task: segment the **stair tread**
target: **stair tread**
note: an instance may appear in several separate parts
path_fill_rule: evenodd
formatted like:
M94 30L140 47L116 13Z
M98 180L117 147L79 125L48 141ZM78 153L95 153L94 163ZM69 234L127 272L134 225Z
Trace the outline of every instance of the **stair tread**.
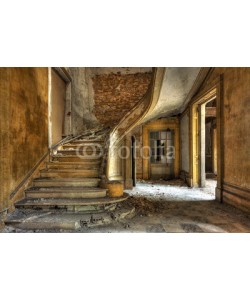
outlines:
M55 164L66 165L81 165L85 166L85 165L89 163L87 162L66 162L54 161L50 161L52 162L48 162L48 164L53 164L57 165ZM91 160L88 162L91 163Z
M45 212L37 213L39 212L34 212L27 215L22 215L13 217L9 217L5 222L6 225L9 225L17 223L24 223L28 224L39 223L43 223L45 226L47 222L51 222L56 225L57 223L66 222L72 222L74 223L82 219L84 219L89 215L77 213L63 213ZM98 215L102 213L98 213L97 213ZM103 212L104 215L106 213L104 212Z
M46 228L47 223L52 228L58 224L65 224L65 227L71 223L71 224L75 225L75 222L78 222L86 220L90 221L90 218L99 219L105 216L106 218L109 216L111 222L112 218L109 212L105 211L101 212L79 213L59 212L37 212L33 211L35 212L30 212L26 214L18 213L14 215L10 215L5 222L6 226L7 225L23 224L23 226L31 224L41 224ZM124 213L134 212L134 208L128 207L119 209L116 213L119 217L119 214Z
M124 194L124 195L120 197L112 198L105 196L107 197L95 198L88 199L78 198L71 198L73 199L65 198L59 198L55 199L51 198L45 198L41 199L37 198L25 198L15 203L15 206L18 207L28 205L26 206L33 205L45 206L54 205L98 205L103 204L101 205L115 203L123 201L127 199L129 195L125 193Z
M89 156L83 156L73 155L75 154L69 155L65 154L63 155L52 155L52 158L57 158L55 159L62 158L77 158L81 160L85 160L92 161L101 160L101 157L99 156L91 156L91 160Z
M76 166L72 165L72 169L70 164L66 165L62 165L58 164L59 165L53 163L49 163L47 169L51 169L55 170L59 169L66 170L66 169L73 170L97 170L100 168L97 166L93 166L79 165L75 164L75 165ZM70 166L67 168L65 168L65 166ZM54 165L51 165L52 164Z
M80 145L78 145L78 147L74 149L75 148L69 149L71 148L65 149L60 149L56 151L58 152L66 152L75 151L73 152L77 151L77 150ZM101 149L96 147L95 152L98 148L99 151L101 151ZM78 150L80 151L84 151L83 150L81 150L81 148ZM91 149L88 150L90 153L90 150L93 150ZM86 151L85 149L84 152L85 151Z
M63 154L65 155L59 155L56 154L52 155L52 157L56 158L67 157L65 158L70 158L74 157L81 158L83 160L89 160L90 158L90 156L84 156L86 157L82 156L80 157L76 155L69 155ZM96 159L101 159L101 157L99 156L92 156L91 154L91 160Z
M104 143L104 140L103 139L99 139L93 140L95 139L91 140L83 139L78 139L73 141L72 141L68 143L63 144L65 145L74 144L81 143L85 144L98 143Z
M59 150L66 149L70 149L71 146L73 150L78 149L78 147L86 148L90 147L94 147L98 149L102 149L100 148L104 146L103 145L95 143L82 143L84 144L78 143L80 144L66 144L61 146L64 147Z
M101 162L101 157L91 157L91 159L88 157L84 156L80 157L76 155L61 155L55 156L55 155L51 157L52 162L65 162L69 163L74 162L74 163L77 162L85 163L90 165L95 164L100 164Z
M99 169L97 168L93 168L83 169L79 168L75 169L67 168L69 169L54 169L50 168L52 169L43 169L39 172L47 173L45 172L49 173L50 171L51 173L56 172L60 172L73 173L75 172L80 173L82 171L95 171Z
M63 178L45 177L41 178L38 178L34 179L34 181L39 182L44 182L48 181L53 182L68 182L72 181L77 182L97 182L101 180L100 178L96 178L80 177L75 177L69 178L71 177Z
M88 192L94 192L103 191L107 190L107 189L96 187L68 187L62 186L64 187L31 187L25 190L27 192L46 192L44 191L53 192L68 192L66 191L81 192L83 191Z

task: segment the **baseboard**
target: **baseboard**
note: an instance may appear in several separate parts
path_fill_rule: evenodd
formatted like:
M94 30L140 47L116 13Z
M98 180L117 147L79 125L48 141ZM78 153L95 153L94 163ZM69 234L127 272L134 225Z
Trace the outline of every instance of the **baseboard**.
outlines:
M4 221L6 220L7 214L7 209L0 211L0 229L4 228Z
M222 189L217 187L215 189L215 198L218 202L222 202Z
M222 196L222 201L235 207L247 212L250 212L250 190L246 188L244 188L234 185L227 183L223 183Z
M131 179L125 179L124 182L124 187L125 189L129 189L132 190L133 188L133 180Z
M139 180L143 179L143 174L141 173L136 173L136 179L140 179Z
M189 172L182 170L180 172L180 178L186 182L189 187L191 187L192 181L191 183L191 178Z

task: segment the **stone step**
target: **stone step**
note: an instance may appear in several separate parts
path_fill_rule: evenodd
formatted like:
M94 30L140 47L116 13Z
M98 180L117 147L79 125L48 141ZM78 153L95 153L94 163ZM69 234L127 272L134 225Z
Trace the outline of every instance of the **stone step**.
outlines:
M96 143L82 143L76 144L77 143L73 144L68 144L62 145L60 150L63 149L78 149L78 148L86 150L98 149L100 149L98 150L103 149L103 142L102 144Z
M101 198L105 197L107 193L106 189L97 188L93 188L73 187L75 188L67 187L34 187L27 189L25 192L25 196L28 198L71 198L69 199L76 198L84 198L82 199L91 198Z
M102 139L95 139L97 140L91 139L93 140L89 139L81 139L83 140L77 139L63 145L96 145L101 144L99 145L104 145L104 140Z
M124 195L120 197L112 198L108 197L96 198L85 198L87 199L79 198L75 198L71 199L65 198L59 198L55 199L49 198L25 198L15 203L15 207L21 209L19 208L26 209L50 209L55 208L57 209L62 208L66 208L69 210L80 211L79 207L84 208L84 210L93 209L91 210L104 209L109 209L111 205L124 201L128 198L128 194L124 193Z
M43 177L50 178L73 178L77 177L88 178L98 178L99 176L99 170L97 169L45 169L40 171L40 177L45 178Z
M57 151L57 155L73 155L82 157L82 156L90 158L92 157L96 158L97 156L98 158L102 157L103 154L101 150L99 149L91 149L87 150L80 148L76 148L78 149L65 149L59 150Z
M98 187L100 180L99 178L79 178L75 177L77 178L38 178L33 180L33 186L36 187Z
M95 164L80 163L74 162L70 163L60 162L48 162L46 165L48 169L83 169L99 169L99 166Z
M9 215L7 220L5 221L5 225L15 229L20 229L24 231L40 230L49 231L58 230L73 231L78 230L83 232L89 228L109 224L113 222L122 220L126 218L132 218L136 213L136 209L132 206L126 205L119 208L114 211L106 211L93 213L80 213L58 212L43 212L32 211L26 214L23 213L16 210L15 214Z
M85 156L67 155L52 155L52 161L65 162L79 162L86 163L84 162L91 164L100 164L101 162L101 157L97 156L96 157L92 156Z

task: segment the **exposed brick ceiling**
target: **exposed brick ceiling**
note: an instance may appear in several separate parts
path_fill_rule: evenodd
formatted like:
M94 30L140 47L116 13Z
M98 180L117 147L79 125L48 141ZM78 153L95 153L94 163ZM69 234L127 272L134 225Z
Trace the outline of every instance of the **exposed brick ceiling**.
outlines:
M92 68L92 76L94 95L94 113L99 122L107 126L114 126L140 101L147 91L152 77L152 68Z

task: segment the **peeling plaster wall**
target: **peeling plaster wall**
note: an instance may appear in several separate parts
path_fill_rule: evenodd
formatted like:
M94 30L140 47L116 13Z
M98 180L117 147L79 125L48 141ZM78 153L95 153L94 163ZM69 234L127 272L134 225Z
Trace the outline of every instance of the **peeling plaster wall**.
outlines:
M102 125L112 127L118 123L127 112L139 102L147 90L152 76L152 68L115 68L95 68L69 67L71 68L66 68L72 78L72 133L75 135L80 133L87 129Z
M125 75L130 74L143 73L152 72L152 68L150 67L105 67L92 67L94 68L90 68L93 76L107 74L105 75L114 74L118 74Z
M71 67L67 69L72 77L72 132L74 135L79 134L85 130L96 126L99 124L93 112L94 106L93 89L92 91L91 75L90 68Z
M180 119L180 133L181 141L180 145L181 149L181 170L187 172L188 174L189 170L189 116L190 115L186 114Z
M9 195L43 156L48 150L48 68L0 68L0 103L1 135L0 133L1 145L1 187L0 210L8 207L9 203Z

